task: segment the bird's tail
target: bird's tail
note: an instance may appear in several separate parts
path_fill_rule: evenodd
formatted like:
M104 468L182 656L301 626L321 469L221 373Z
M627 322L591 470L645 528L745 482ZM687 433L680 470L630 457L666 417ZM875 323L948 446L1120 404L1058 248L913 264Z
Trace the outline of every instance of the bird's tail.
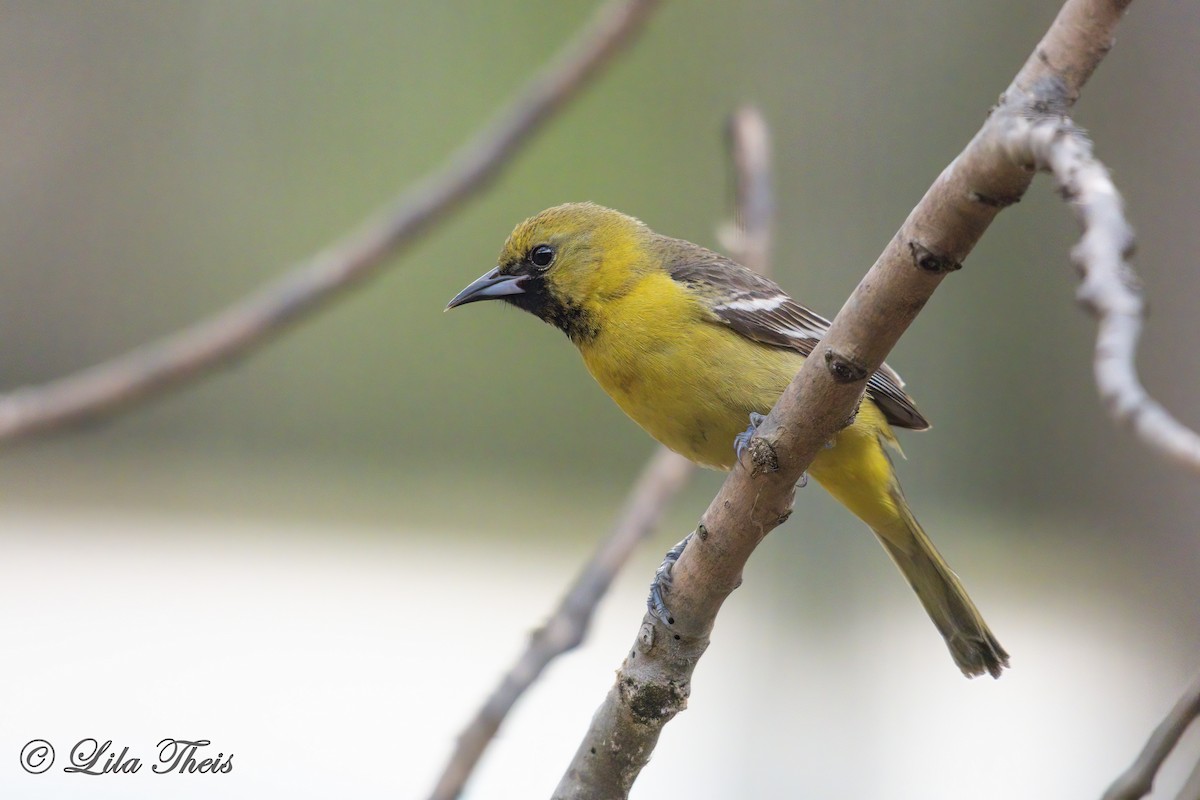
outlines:
M935 625L944 638L954 660L964 674L971 678L988 672L995 679L1009 663L1009 656L992 633L957 577L939 553L912 514L898 488L894 487L898 516L888 524L872 527L878 538L915 592Z
M864 401L854 424L839 432L834 446L823 451L811 465L810 472L834 497L870 526L913 589L945 641L955 662L965 675L972 677L988 673L997 678L1008 663L1008 655L991 632L957 577L936 549L911 512L896 478L886 447L898 447L885 420L873 403Z

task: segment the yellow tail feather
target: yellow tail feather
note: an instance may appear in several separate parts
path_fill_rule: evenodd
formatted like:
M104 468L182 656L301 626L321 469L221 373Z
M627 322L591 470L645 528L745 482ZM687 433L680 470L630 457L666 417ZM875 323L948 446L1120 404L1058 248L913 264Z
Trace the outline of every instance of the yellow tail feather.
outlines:
M819 455L810 468L811 475L837 499L871 528L913 589L945 641L955 662L965 675L972 677L988 673L997 678L1009 662L1009 656L991 632L955 574L938 552L911 512L897 481L885 447L894 440L881 412L866 400L853 424L839 433L835 445Z

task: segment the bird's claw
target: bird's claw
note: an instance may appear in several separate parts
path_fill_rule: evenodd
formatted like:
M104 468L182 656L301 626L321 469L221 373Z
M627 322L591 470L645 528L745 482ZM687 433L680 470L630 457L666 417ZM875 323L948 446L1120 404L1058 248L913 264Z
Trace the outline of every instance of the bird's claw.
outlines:
M750 441L757 431L757 427L766 419L765 415L752 411L749 415L750 424L745 431L735 436L734 443L736 456L739 462L747 449ZM805 471L797 482L796 488L804 488L808 482L808 475ZM833 446L833 442L826 444L827 448Z
M734 443L736 457L740 461L759 425L765 420L766 416L752 411L749 415L750 424L745 431L735 436Z
M650 613L668 625L675 623L665 603L665 594L669 592L672 581L671 572L673 566L683 552L691 538L691 533L667 552L662 562L656 571L650 589L647 606Z

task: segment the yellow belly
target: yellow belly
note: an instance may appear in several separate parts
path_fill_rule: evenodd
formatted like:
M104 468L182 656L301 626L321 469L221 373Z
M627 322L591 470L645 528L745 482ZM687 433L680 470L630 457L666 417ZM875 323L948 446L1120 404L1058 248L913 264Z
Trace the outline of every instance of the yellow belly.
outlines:
M797 353L758 344L717 323L701 319L704 312L685 296L671 297L673 286L667 286L662 293L639 295L658 304L674 300L675 309L642 307L637 298L624 304L593 341L579 348L590 373L627 415L661 443L702 465L728 470L735 461L733 438L747 427L750 412L767 413L805 360ZM655 325L646 324L646 320L676 320Z
M595 340L579 348L590 373L630 418L662 444L704 466L727 470L735 464L734 438L748 427L750 412L767 413L804 362L804 357L795 352L753 342L721 324L708 321L692 299L673 292L673 283L654 295L641 293L621 306ZM853 424L839 433L832 446L819 454L809 470L813 477L858 515L872 522L895 515L893 503L887 499L894 481L891 464L882 445L896 441L881 411L868 399L864 401ZM647 320L672 320L676 323L646 324ZM663 303L674 305L664 312Z

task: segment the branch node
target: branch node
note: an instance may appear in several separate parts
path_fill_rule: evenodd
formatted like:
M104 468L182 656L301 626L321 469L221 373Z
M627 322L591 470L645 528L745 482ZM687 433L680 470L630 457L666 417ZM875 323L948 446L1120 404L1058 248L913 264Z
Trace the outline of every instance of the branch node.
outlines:
M648 652L654 647L654 626L648 622L644 622L641 627L637 639L637 650L644 653Z
M750 442L749 449L751 460L751 475L757 475L777 472L779 468L779 460L774 446L763 437L755 437Z
M973 202L994 208L1003 209L1020 201L1020 196L998 196L986 194L973 190L968 193L968 198Z
M627 707L635 722L646 725L660 726L686 708L689 691L686 686L670 682L665 683L643 682L627 676L620 682L620 700Z
M857 362L830 349L826 349L824 355L824 361L835 382L843 384L848 384L867 380L868 372L866 368Z
M702 522L697 525L696 532L697 538L701 541L706 541L709 535L709 531L703 522Z
M944 274L962 269L962 264L944 255L938 254L923 244L915 240L909 240L909 247L915 266L924 271L937 274Z
M1078 98L1078 92L1069 87L1066 81L1058 74L1050 74L1039 78L1030 90L1030 101L1027 107L1027 115L1038 117L1043 116L1061 116L1067 113Z

